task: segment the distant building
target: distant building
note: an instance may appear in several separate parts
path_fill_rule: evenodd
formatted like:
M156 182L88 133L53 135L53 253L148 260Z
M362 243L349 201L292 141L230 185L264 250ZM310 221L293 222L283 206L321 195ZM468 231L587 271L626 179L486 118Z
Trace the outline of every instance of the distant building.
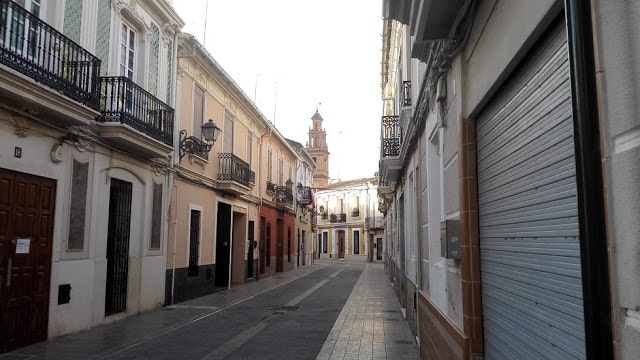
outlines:
M308 153L303 145L293 140L287 139L288 143L298 153L298 158L296 162L295 179L295 185L296 219L295 223L296 233L296 267L311 265L313 261L314 245L314 235L315 226L314 209L313 176L316 165L312 158Z
M328 259L343 259L351 257L362 257L367 256L368 261L383 261L383 251L384 217L378 209L378 199L377 195L378 177L373 177L346 181L330 184L316 193L317 219L317 250L319 258Z
M312 158L316 165L316 169L314 173L313 184L314 188L323 188L327 186L329 182L329 153L326 141L326 132L322 127L322 123L323 119L317 109L315 113L311 118L312 120L312 128L309 129L309 139L306 150Z

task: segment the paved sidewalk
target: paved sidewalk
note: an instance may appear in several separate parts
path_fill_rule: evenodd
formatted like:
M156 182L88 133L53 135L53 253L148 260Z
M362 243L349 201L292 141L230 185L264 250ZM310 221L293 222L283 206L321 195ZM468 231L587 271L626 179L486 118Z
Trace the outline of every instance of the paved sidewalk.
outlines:
M400 309L400 305L387 277L382 264L376 264L368 263L327 338L316 360L355 359L420 359L419 352L416 341Z
M108 359L141 343L184 327L206 318L235 305L309 274L337 261L328 261L318 260L314 265L295 269L284 273L279 273L255 282L235 286L229 289L136 316L131 316L116 322L54 339L0 355L0 360L9 359L28 359L32 360L53 359ZM323 346L317 359L418 359L419 355L416 343L400 310L400 306L387 278L382 264L363 264L365 268Z

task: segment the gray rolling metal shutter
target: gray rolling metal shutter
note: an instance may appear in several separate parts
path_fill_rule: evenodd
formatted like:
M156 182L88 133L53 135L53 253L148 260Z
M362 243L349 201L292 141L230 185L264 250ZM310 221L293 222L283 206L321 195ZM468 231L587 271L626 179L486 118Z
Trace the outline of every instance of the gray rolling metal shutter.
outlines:
M483 323L486 359L581 359L586 357L575 170L570 84L564 23L554 28L524 62L478 118L477 129L477 157Z

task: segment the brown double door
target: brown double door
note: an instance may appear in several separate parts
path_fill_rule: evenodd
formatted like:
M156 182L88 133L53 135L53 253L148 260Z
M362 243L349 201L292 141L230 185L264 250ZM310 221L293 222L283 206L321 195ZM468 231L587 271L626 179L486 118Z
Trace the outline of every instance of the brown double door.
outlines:
M56 182L53 180L15 172L0 168L0 353L5 352L47 339L48 312L54 215Z
M341 230L339 230L338 232L337 230L338 242L338 257L339 259L343 259L345 255L345 231Z

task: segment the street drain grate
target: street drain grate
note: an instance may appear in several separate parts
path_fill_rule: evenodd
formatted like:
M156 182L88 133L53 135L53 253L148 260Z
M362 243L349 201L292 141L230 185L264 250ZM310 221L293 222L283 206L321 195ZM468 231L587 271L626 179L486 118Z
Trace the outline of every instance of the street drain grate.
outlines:
M388 319L383 319L383 321L400 321L400 319L397 319L392 318Z

